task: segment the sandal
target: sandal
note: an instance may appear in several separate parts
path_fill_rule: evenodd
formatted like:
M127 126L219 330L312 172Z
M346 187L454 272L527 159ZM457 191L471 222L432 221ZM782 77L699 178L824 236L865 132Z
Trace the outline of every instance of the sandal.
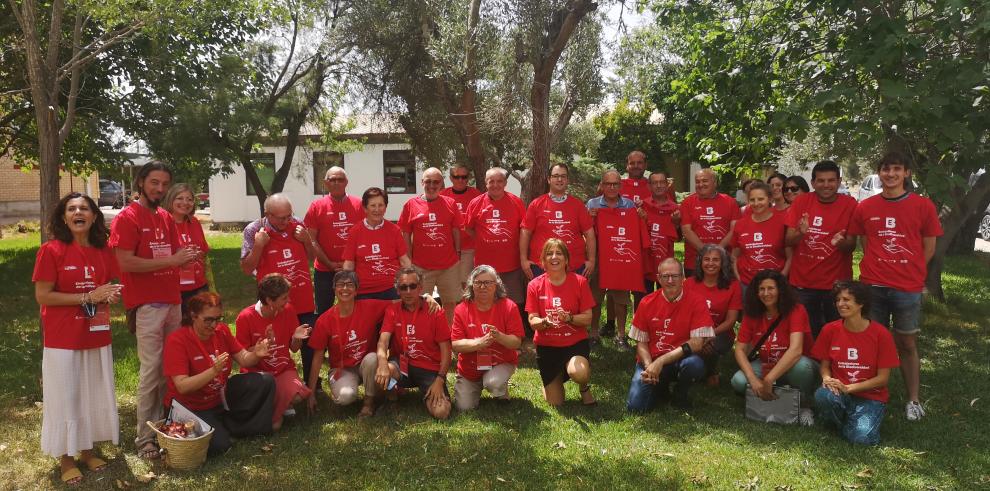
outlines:
M70 486L74 486L80 484L83 478L81 471L77 467L73 467L61 473L61 477L60 478L63 483Z
M591 385L589 384L583 388L579 388L579 392L582 398L582 405L587 406L596 406L598 403L598 401L594 399L590 402L586 402L584 399L584 395L587 394L593 398L594 396L590 393L590 389Z
M160 448L156 443L152 442L147 442L138 450L137 454L141 459L148 460L156 460L160 458Z
M105 460L95 456L93 456L88 459L82 462L90 471L94 472L98 472L103 470L107 468L108 464Z

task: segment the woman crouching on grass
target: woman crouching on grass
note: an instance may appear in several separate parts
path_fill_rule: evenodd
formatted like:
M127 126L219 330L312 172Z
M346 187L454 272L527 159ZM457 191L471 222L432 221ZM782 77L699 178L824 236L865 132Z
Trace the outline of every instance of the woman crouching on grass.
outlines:
M102 471L108 464L93 452L94 444L103 440L118 444L119 424L115 396L109 306L120 299L120 286L109 282L118 276L117 260L107 244L108 232L102 212L90 197L71 192L60 200L48 221L47 228L50 240L41 246L38 252L32 279L35 283L35 297L41 308L41 323L43 339L42 371L43 389L43 412L41 447L44 453L60 459L61 481L73 486L83 480L74 456L91 471Z
M276 387L274 410L272 416L272 429L277 431L281 428L284 414L294 405L308 398L311 391L299 378L295 362L291 357L290 352L298 352L302 345L310 335L311 329L307 324L299 325L295 311L289 303L289 292L291 285L285 277L278 273L272 273L265 276L258 284L257 302L241 311L236 320L236 339L243 346L257 346L261 339L268 339L269 356L261 359L258 364L250 368L241 367L241 373L258 372L269 372L275 377Z
M551 238L542 246L541 261L545 273L533 279L528 285L526 308L531 326L534 330L534 342L537 354L537 363L544 387L544 395L547 402L554 408L564 403L564 383L569 379L578 384L583 405L595 405L596 401L590 390L590 348L588 338L588 327L591 323L594 300L588 283L584 276L568 272L569 254L564 242L556 238Z
M275 378L268 372L246 373L229 377L232 357L242 367L253 367L269 355L269 339L263 338L248 351L233 336L228 326L221 321L223 311L219 295L205 291L190 298L187 305L188 311L182 327L172 332L164 343L163 372L167 380L165 406L171 406L173 399L179 402L213 427L215 431L209 444L208 456L220 455L231 447L231 436L242 437L271 433L275 394Z
M870 287L857 281L839 281L831 290L841 319L824 325L811 354L821 362L820 371L823 381L822 386L815 393L815 402L818 418L828 426L838 429L844 438L855 444L876 445L879 441L879 432L889 397L887 385L891 369L900 365L892 334L880 324L863 316L870 309Z

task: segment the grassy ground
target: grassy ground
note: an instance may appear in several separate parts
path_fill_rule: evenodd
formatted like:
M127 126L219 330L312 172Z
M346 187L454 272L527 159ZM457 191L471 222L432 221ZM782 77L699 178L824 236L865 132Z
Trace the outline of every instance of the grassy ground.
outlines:
M607 346L593 354L593 389L601 404L591 409L580 407L575 387L568 387L568 403L558 413L543 403L532 353L526 353L513 382L511 403L483 400L480 410L440 423L430 420L414 394L406 395L395 409L381 411L373 419L357 421L357 407L334 408L324 400L314 418L296 417L276 436L236 441L233 450L193 473L168 472L134 457L132 448L137 361L133 340L115 317L114 348L121 427L120 446L102 446L111 468L100 474L87 473L82 488L139 487L217 489L246 485L253 489L372 488L612 488L813 489L896 488L959 489L990 488L990 325L990 256L948 259L944 279L948 305L927 305L921 338L923 395L929 416L919 423L907 423L903 413L904 392L899 374L892 377L892 404L883 425L881 447L855 448L824 429L767 425L743 419L741 399L732 395L726 381L735 368L727 360L722 366L722 387L695 390L696 409L688 414L665 407L642 416L626 415L624 407L633 357ZM38 241L36 236L0 240L0 276L7 285L0 312L5 327L0 347L0 489L58 488L57 464L39 451L41 414L40 337L30 275ZM225 315L229 319L253 300L253 285L236 268L240 238L235 233L209 236L218 283L227 301ZM138 478L152 471L159 475L149 484L140 484Z

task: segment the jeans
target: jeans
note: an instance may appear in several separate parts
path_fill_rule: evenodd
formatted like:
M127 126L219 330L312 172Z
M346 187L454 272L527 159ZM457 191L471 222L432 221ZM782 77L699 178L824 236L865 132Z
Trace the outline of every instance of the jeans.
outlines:
M663 367L660 374L660 381L655 385L644 383L641 376L644 368L637 363L631 382L627 400L627 411L640 413L648 411L662 398L669 396L668 392L670 384L674 381L673 394L673 401L678 404L684 404L688 402L689 391L692 385L702 378L705 372L705 366L703 361L698 355L691 355L676 362Z
M820 384L818 363L806 356L802 356L774 385L789 385L800 390L803 398L810 399L816 387ZM742 370L738 370L733 376L730 383L734 391L740 395L744 395L748 384L746 377ZM756 376L762 379L763 373L761 360L753 360L750 364Z
M315 296L316 312L317 316L330 309L334 305L335 295L333 285L333 278L336 272L330 272L314 270L313 277L314 290Z
M879 432L882 421L885 414L886 404L882 402L863 398L847 394L835 394L823 387L819 387L815 393L815 404L818 420L827 426L838 429L843 437L851 443L866 445L875 445L879 443Z
M817 338L824 324L840 319L830 290L825 290L802 288L795 288L798 294L800 301L804 306L808 314L811 329L813 337Z
M887 287L871 285L872 301L870 319L874 320L895 332L901 334L915 334L920 331L920 319L922 292L906 292Z

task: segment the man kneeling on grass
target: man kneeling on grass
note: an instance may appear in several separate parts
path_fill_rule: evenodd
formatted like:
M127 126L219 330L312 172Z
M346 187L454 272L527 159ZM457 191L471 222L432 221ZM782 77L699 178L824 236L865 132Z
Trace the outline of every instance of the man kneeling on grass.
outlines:
M374 380L382 388L391 391L396 386L406 388L418 387L432 417L443 420L449 416L451 405L446 379L451 357L450 331L443 308L431 313L421 297L422 277L414 268L403 268L397 273L396 286L402 301L387 307L377 347L378 360L388 360L388 363L379 363Z
M705 338L714 336L713 323L705 301L700 297L683 289L684 271L677 259L667 258L658 267L658 278L662 288L644 297L635 313L629 335L637 341L637 361L627 400L627 409L632 412L645 412L661 401L670 399L674 407L688 410L691 406L689 395L690 386L705 376L705 363L694 351L702 348ZM671 400L670 386L673 382L673 396Z

